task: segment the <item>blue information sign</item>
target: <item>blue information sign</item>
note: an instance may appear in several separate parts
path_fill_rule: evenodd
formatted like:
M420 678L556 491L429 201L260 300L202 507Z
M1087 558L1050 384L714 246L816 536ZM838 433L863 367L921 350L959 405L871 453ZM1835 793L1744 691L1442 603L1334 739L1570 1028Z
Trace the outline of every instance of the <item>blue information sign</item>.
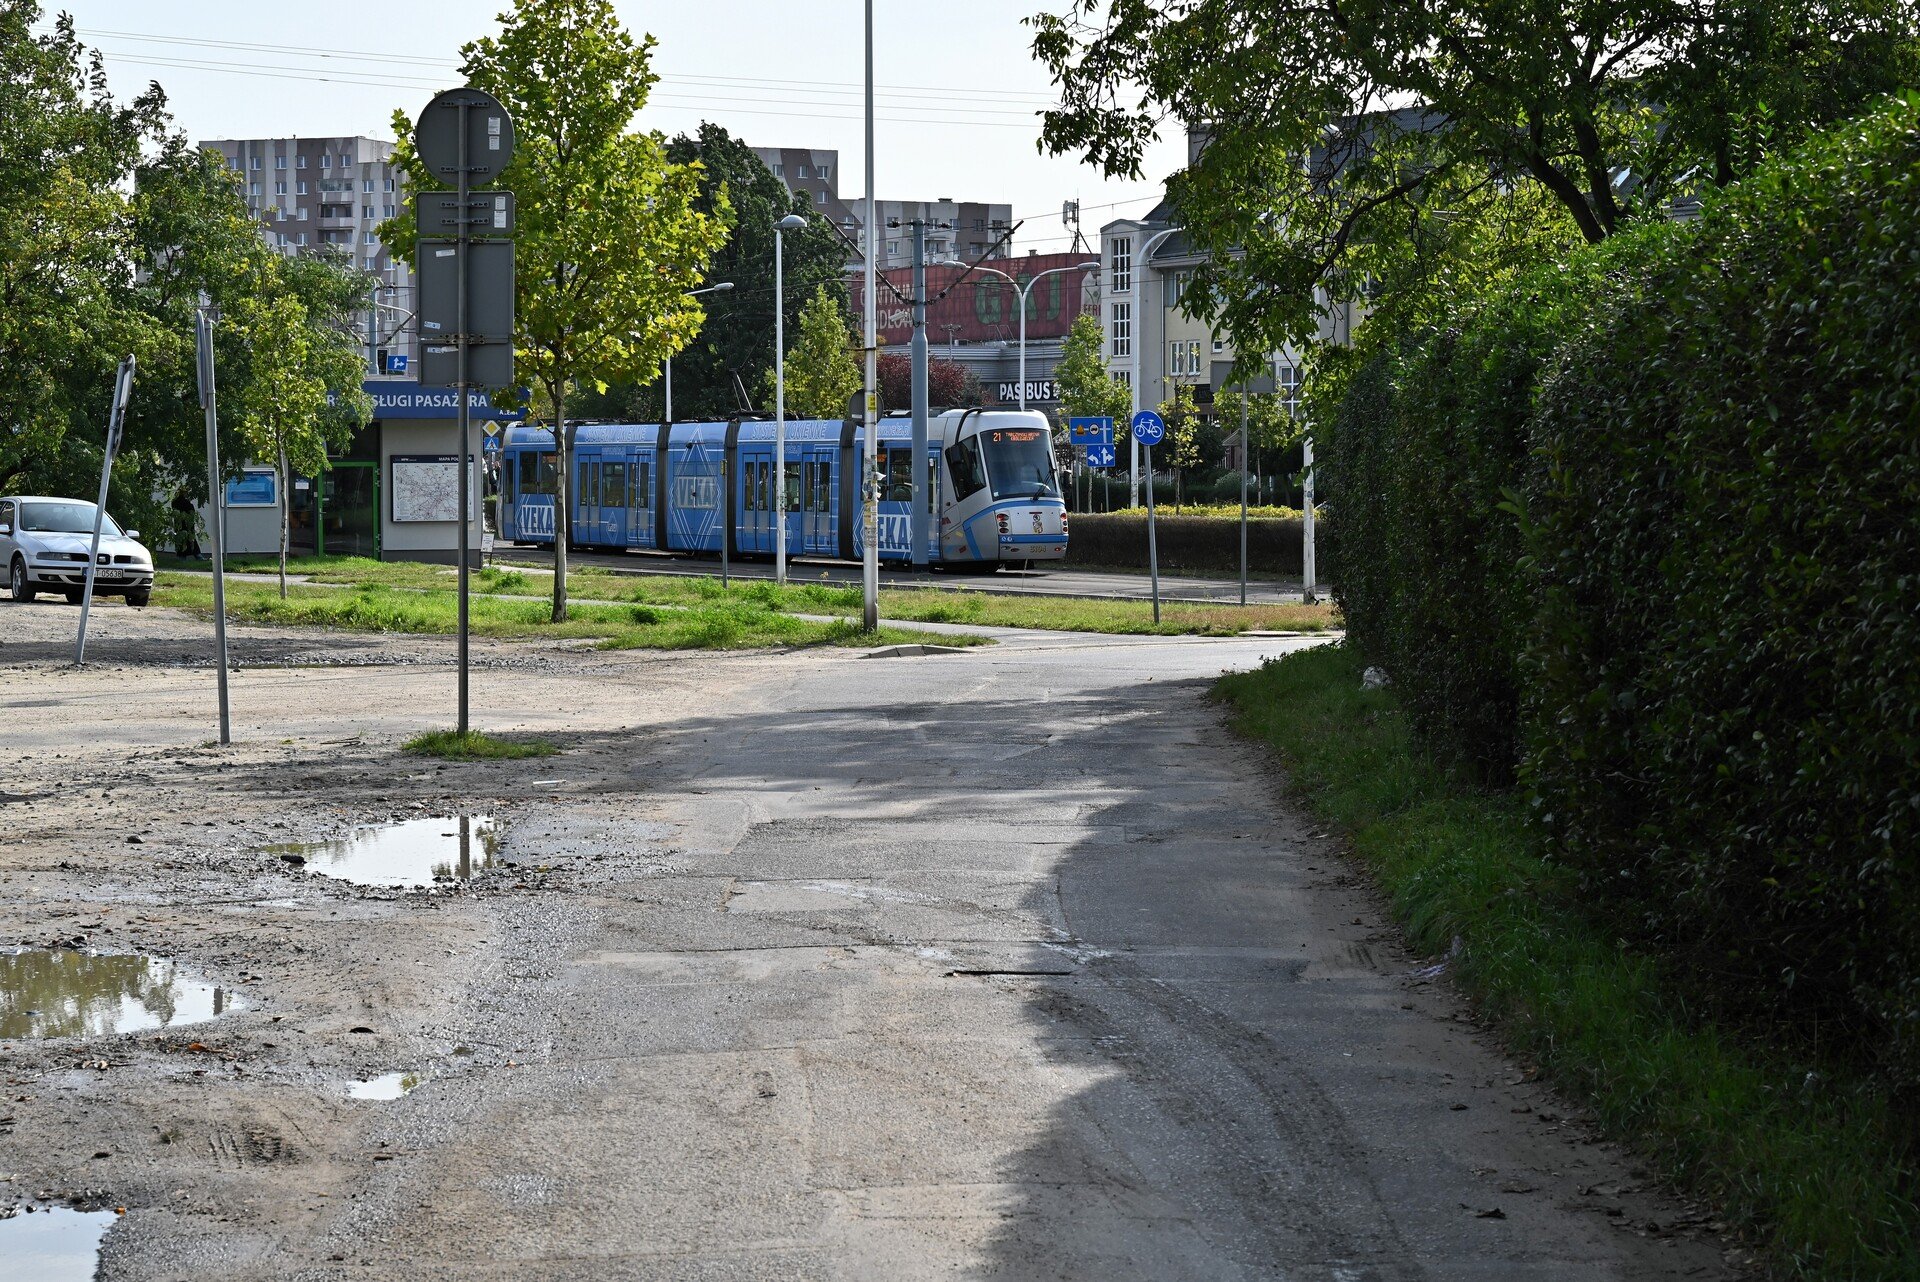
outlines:
M406 354L398 353L391 353L386 356L385 374L403 374L407 372L409 359Z
M1074 417L1068 419L1069 439L1071 446L1084 448L1103 444L1110 447L1113 441L1114 425L1112 418L1100 416L1096 417Z
M1116 451L1113 443L1089 444L1086 449L1086 461L1089 467L1105 468L1114 466L1116 461Z
M1132 417L1131 426L1133 437L1144 446L1151 447L1157 445L1164 439L1166 428L1163 419L1153 410L1141 410Z
M230 508L249 507L278 507L276 473L269 471L250 471L243 472L241 478L228 480L225 489L225 506Z

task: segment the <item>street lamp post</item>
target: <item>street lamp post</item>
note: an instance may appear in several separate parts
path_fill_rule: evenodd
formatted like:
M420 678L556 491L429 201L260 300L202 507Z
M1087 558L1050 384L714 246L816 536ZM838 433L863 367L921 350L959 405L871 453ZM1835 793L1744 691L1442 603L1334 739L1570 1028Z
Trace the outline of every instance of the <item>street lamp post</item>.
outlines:
M1147 329L1146 288L1150 279L1147 273L1152 251L1161 241L1183 229L1173 226L1156 233L1143 242L1141 248L1132 255L1132 271L1140 283L1139 292L1140 306L1135 328L1137 332L1131 339L1133 348L1131 388L1132 394L1132 412L1137 415L1142 408L1141 390ZM1140 474L1141 452L1139 444L1130 438L1130 507L1138 507L1140 503Z
M784 306L783 283L783 233L803 229L807 220L798 214L790 214L779 221L774 227L776 386L776 445L775 468L776 556L776 583L786 584L787 538L787 512L785 504L784 469L786 446L784 394Z
M975 270L998 276L1012 284L1018 293L1019 326L1018 407L1024 411L1026 407L1026 319L1028 298L1034 285L1048 275L1075 270L1097 271L1101 265L1097 260L1047 269L1030 277L1024 286L1014 277L1003 271L977 264Z
M669 423L673 421L672 398L671 354L665 359L664 372L665 411L663 420ZM732 282L719 282L710 286L686 292L685 297L693 297L713 293L730 291L734 286Z

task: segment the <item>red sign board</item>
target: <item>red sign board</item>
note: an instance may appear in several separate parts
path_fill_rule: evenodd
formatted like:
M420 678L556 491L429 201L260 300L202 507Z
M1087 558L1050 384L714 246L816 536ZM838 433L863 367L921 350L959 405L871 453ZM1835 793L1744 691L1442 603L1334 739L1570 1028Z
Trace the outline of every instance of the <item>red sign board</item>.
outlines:
M935 353L941 344L953 341L969 343L1019 339L1018 295L1014 286L1000 276L978 269L969 274L963 266L941 265L926 269L929 304L926 336ZM1094 256L1083 253L1030 256L990 260L985 265L1017 278L1023 286L1053 268L1069 268L1043 277L1028 292L1027 337L1031 340L1063 337L1079 314L1097 312L1098 271L1077 270L1079 264L1094 261ZM877 292L879 341L885 346L911 342L912 309L882 286ZM911 297L912 275L910 267L881 273L904 296ZM848 281L856 323L861 319L862 289L858 275Z

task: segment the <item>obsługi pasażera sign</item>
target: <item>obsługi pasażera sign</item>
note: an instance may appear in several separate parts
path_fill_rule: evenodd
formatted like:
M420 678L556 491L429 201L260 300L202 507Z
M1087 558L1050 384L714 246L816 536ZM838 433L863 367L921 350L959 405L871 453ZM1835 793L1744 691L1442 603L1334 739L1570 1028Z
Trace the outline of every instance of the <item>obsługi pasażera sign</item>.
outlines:
M385 380L368 380L362 387L373 400L375 419L455 419L459 408L458 390L448 387L424 387L413 381ZM519 421L525 418L524 411L503 409L493 406L488 391L474 390L468 392L470 417L482 420ZM338 397L329 393L330 404Z

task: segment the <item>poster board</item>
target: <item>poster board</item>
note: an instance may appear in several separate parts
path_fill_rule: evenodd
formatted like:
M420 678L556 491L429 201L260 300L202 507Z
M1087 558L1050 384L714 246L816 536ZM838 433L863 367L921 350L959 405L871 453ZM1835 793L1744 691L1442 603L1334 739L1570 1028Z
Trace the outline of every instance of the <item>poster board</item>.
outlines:
M391 519L396 523L443 522L457 524L459 517L459 462L457 454L439 455L393 455L390 460Z
M278 506L277 474L269 469L245 469L240 478L228 480L225 485L225 507L230 508L269 508Z

